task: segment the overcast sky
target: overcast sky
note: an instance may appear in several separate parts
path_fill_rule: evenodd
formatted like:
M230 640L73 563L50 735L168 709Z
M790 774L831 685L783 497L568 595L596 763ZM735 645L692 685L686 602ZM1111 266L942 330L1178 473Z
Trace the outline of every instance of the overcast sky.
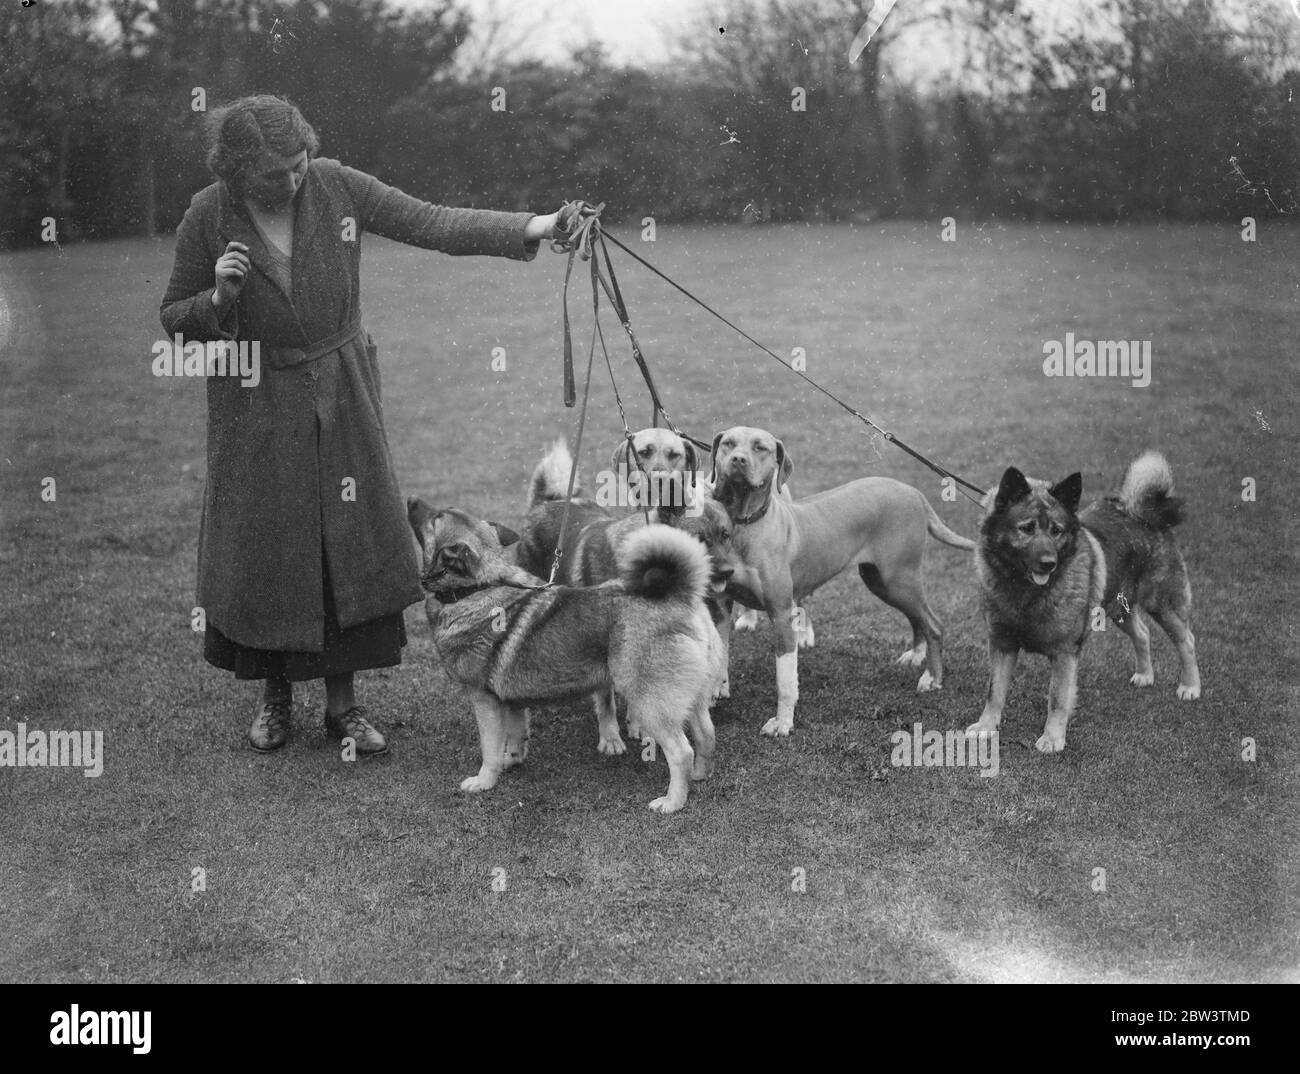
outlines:
M613 63L655 66L672 56L674 44L692 33L716 35L731 5L724 0L455 0L479 20L480 29L493 20L504 25L512 56L564 62L575 48L592 39L602 44ZM905 84L946 83L961 67L953 40L931 22L899 37L888 50L888 71ZM1021 0L1047 38L1057 35L1073 38L1107 36L1118 32L1114 15L1103 0ZM1300 0L1218 0L1218 8L1238 30L1244 30L1263 10L1286 21L1293 15L1300 32ZM894 15L908 8L933 8L941 0L897 0ZM416 8L433 6L438 0L391 0L397 4ZM461 55L468 65L479 59L472 41Z
M667 58L670 42L680 33L698 32L717 33L717 26L724 24L728 4L717 0L458 0L459 5L476 15L488 16L493 12L501 12L513 27L538 29L529 49L535 56L548 59L564 59L573 43L592 37L604 43L613 61L652 64ZM1028 0L1045 25L1066 27L1081 16L1086 19L1097 0ZM430 7L436 0L395 0L403 6ZM903 7L918 0L898 0Z
M458 0L458 4L475 15L490 15L494 12L506 13L515 25L531 28L542 22L533 44L534 54L547 59L562 59L569 53L571 44L590 37L604 43L613 62L654 64L666 58L673 28L685 29L718 6L706 0ZM432 6L433 0L403 0L403 6Z

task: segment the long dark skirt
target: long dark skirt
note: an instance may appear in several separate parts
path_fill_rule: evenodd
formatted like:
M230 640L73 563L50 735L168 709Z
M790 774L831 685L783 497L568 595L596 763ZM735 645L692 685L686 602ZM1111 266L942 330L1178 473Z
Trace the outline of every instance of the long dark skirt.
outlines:
M399 613L362 623L344 630L339 625L327 568L323 576L325 613L324 650L320 652L273 651L246 647L228 638L209 623L206 628L204 640L204 656L207 662L221 669L233 671L237 679L281 678L290 681L305 681L357 671L399 665L406 638L403 616Z

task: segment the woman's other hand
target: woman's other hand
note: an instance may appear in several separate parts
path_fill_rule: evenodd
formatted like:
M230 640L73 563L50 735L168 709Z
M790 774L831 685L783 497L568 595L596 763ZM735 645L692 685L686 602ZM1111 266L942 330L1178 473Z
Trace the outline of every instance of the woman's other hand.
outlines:
M247 245L232 241L227 244L225 251L215 264L215 288L211 299L219 314L223 317L237 299L242 289L246 275L250 267Z

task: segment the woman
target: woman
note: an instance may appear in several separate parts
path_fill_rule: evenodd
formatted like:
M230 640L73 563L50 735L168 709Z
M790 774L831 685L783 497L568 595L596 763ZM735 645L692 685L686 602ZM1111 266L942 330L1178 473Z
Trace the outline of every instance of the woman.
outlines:
M178 230L174 269L160 308L168 338L178 333L187 341L240 340L260 347L261 379L247 388L234 376L208 376L207 479L199 541L198 600L206 618L206 661L243 679L265 679L264 697L248 735L254 749L270 752L286 743L290 728L293 682L324 678L326 694L325 729L337 738L352 737L358 754L383 753L388 744L355 700L354 672L398 664L405 639L402 610L422 598L416 557L384 434L375 343L361 327L359 301L360 235L366 231L447 254L480 254L532 260L541 239L555 236L558 216L446 208L426 203L330 159L317 159L317 135L292 104L275 96L253 96L210 114L208 166L219 180L194 196Z

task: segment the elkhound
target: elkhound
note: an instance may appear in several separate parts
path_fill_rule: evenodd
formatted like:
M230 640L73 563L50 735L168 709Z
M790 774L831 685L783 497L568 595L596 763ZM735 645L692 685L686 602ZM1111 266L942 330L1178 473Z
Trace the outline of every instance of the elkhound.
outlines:
M989 627L990 679L986 704L980 720L967 729L967 734L990 734L997 729L1020 650L1048 655L1052 664L1048 719L1036 747L1047 754L1064 750L1067 724L1075 706L1077 666L1081 649L1104 610L1133 640L1137 666L1130 683L1143 688L1154 683L1149 631L1137 610L1145 609L1162 627L1178 647L1181 666L1177 697L1190 700L1200 697L1200 682L1190 621L1191 591L1186 568L1171 530L1182 520L1183 502L1172 496L1173 479L1165 458L1149 451L1131 463L1119 497L1104 498L1077 514L1083 480L1077 472L1049 488L1046 482L1029 480L1015 467L1006 470L988 508L976 553L984 614Z
M464 792L491 790L504 770L522 763L527 753L528 705L560 702L612 688L628 700L629 718L662 749L670 770L669 792L649 803L652 810L671 814L686 804L690 779L706 779L711 767L715 735L708 707L711 688L721 671L721 646L702 600L710 577L706 552L698 541L666 526L652 525L630 535L619 550L620 579L590 588L548 587L520 567L506 561L493 526L457 510L436 511L413 497L407 511L423 551L422 585L430 594L425 607L442 664L451 678L469 688L480 734L483 766L460 784ZM695 750L684 733L689 722Z

